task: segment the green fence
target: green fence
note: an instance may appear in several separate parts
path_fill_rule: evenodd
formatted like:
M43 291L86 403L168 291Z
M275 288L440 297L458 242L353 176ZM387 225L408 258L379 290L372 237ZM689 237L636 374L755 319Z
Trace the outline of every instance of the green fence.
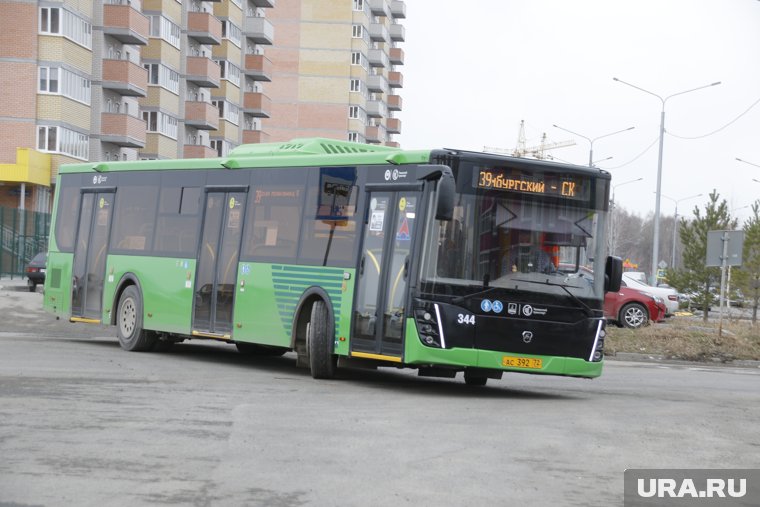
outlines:
M23 276L25 266L36 254L47 250L51 214L16 209L0 207L0 276L8 275L13 276Z

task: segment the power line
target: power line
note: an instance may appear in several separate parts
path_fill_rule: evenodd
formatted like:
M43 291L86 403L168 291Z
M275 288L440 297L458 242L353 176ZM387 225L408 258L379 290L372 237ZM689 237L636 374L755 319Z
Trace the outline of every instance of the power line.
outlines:
M735 118L725 125L713 131L703 135L691 137L687 136L682 136L674 134L668 131L666 133L674 137L682 139L690 140L694 140L703 138L708 137L717 133L723 130L731 125L737 121L746 114L752 109L760 102L760 98L757 100L744 111Z
M616 166L607 168L604 170L611 169L617 169L628 165L636 161L652 148L659 140L659 135L639 154L631 160L623 164Z

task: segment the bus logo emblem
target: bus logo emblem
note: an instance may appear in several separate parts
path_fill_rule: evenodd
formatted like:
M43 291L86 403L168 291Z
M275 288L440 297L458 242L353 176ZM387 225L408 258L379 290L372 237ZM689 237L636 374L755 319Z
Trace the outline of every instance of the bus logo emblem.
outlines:
M533 338L533 333L530 331L523 331L522 335L523 341L523 342L527 344L531 342Z
M524 305L522 309L523 314L527 317L531 316L533 313L533 307L529 305Z
M390 169L389 169L385 171L385 175L384 176L386 181L389 181L391 178L391 173Z
M492 304L490 300L486 299L483 299L480 306L483 312L487 312L491 311L492 307Z

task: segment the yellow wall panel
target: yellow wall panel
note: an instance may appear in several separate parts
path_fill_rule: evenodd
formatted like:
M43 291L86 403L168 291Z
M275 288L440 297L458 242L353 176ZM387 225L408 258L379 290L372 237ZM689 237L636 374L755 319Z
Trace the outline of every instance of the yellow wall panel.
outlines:
M342 76L348 78L351 74L350 55L350 51L310 50L304 50L300 52L299 73L303 75Z
M316 102L345 103L347 91L349 85L345 78L307 77L302 77L300 81L299 88L298 100L306 102Z
M162 39L158 38L150 38L148 45L142 48L141 53L142 60L159 60L166 65L176 71L179 71L180 67L181 57L180 51L170 44Z
M142 5L144 11L159 11L167 18L178 25L181 25L181 4L174 0L143 0Z
M302 19L312 21L336 21L351 22L353 15L352 0L343 0L327 2L323 0L302 0L301 5L301 13Z
M87 74L92 74L92 52L89 50L61 36L49 36L41 35L39 38L39 60L46 62L65 62Z
M350 47L352 24L301 23L300 42L302 48L309 48L344 49L348 50Z
M163 110L170 113L175 117L179 115L179 96L171 92L160 86L152 85L148 87L148 93L146 98L141 101L141 105L144 107L159 107Z

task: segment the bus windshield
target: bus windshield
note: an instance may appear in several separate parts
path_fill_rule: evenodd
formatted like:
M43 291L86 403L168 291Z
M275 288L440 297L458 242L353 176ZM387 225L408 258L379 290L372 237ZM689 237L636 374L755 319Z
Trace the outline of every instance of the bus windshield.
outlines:
M492 192L458 193L452 221L429 220L422 270L422 291L431 294L464 296L475 295L491 287L583 298L601 299L603 295L603 277L593 278L594 267L603 272L603 247L597 239L604 230L604 212L580 206L576 203Z

